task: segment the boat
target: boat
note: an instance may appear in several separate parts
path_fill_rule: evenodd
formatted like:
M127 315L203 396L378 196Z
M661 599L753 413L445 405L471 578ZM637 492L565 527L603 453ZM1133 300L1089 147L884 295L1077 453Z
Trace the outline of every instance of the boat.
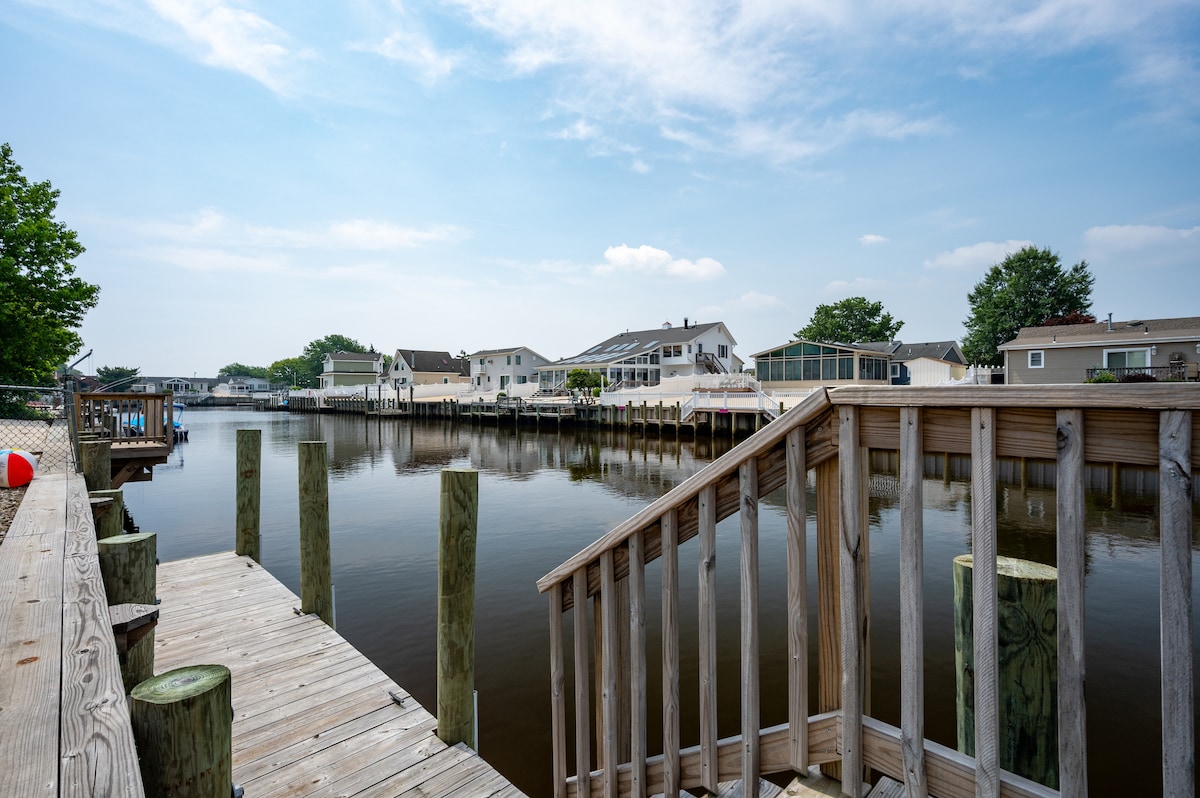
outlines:
M181 418L186 405L177 402L172 404L174 412L172 419L174 442L188 441L188 428L182 424ZM143 415L139 414L131 417L126 426L127 433L132 436L145 436L145 423ZM164 426L166 422L166 415L164 411Z

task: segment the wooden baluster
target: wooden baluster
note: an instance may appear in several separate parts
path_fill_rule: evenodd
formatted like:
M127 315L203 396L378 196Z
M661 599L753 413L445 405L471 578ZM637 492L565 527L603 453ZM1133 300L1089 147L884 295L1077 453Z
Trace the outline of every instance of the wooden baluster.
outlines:
M841 697L843 715L842 794L855 798L860 798L863 772L862 737L862 718L864 707L863 636L865 631L859 624L861 613L861 558L862 518L860 492L866 489L862 479L861 454L859 446L858 407L843 405L840 409L839 443L840 497L840 548L839 552L842 686Z
M1064 798L1083 798L1087 795L1084 636L1085 536L1083 411L1077 409L1057 410L1056 529L1057 564L1058 684L1059 785Z
M928 791L924 751L923 606L923 451L921 410L915 407L901 408L900 423L900 526L901 544L900 567L901 679L901 744L905 773L905 786L907 798L925 798Z
M563 596L562 583L557 583L549 590L551 657L551 703L553 792L554 798L565 798L567 776L565 686L563 639Z
M630 646L629 651L631 677L630 681L631 727L631 795L635 798L646 798L647 714L646 683L646 653L644 608L645 604L644 539L641 532L635 532L627 541L629 556Z
M759 600L758 567L758 481L757 460L752 459L740 464L739 471L741 547L740 587L741 629L741 727L742 741L741 764L743 784L743 795L747 798L757 798L759 791L760 750L759 741L760 719L758 607Z
M1193 717L1192 605L1191 601L1192 579L1191 548L1192 532L1191 461L1192 412L1175 410L1161 412L1159 436L1160 462L1160 524L1161 544L1160 614L1161 682L1163 757L1163 795L1195 795L1195 733Z
M815 467L817 518L818 632L818 712L823 713L841 709L841 625L839 556L840 546L840 471L837 459L830 459ZM841 778L841 762L832 762L821 765L821 772L833 778Z
M698 644L701 759L701 786L714 795L717 791L718 780L717 671L717 637L716 633L717 611L716 572L716 486L710 485L702 489L698 498L699 569L699 639Z
M573 574L574 669L576 752L576 772L579 798L587 798L590 794L590 737L591 733L589 691L589 668L587 602L587 570L585 565Z
M802 774L808 770L808 720L809 714L808 667L807 538L807 525L805 445L805 428L800 426L788 433L786 444L787 475L786 480L788 588L788 634L789 662L788 678L790 745L789 763L792 769Z
M620 762L619 747L617 677L617 654L618 636L616 610L616 588L613 549L608 549L601 554L600 562L601 582L601 615L602 631L601 654L601 713L603 720L603 735L601 743L604 794L606 798L617 798L618 783L617 768Z
M995 410L991 408L973 408L971 419L971 510L972 528L975 685L976 798L996 798L999 794L999 734L997 544L996 475L995 471L996 451Z
M673 509L667 511L660 522L662 545L662 652L664 795L668 798L678 798L681 785L680 755L679 678L680 673L678 631L678 545L677 512Z

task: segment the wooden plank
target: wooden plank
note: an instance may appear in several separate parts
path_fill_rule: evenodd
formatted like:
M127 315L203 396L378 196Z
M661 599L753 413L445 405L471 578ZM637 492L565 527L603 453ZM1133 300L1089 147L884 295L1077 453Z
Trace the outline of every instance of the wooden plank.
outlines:
M613 554L611 550L601 554L602 591L601 600L602 649L600 678L601 684L601 711L603 719L602 739L600 743L602 753L601 762L604 772L604 795L608 798L617 798L615 774L615 768L620 761L618 719L618 685L617 644L618 636L616 610L616 585L614 575Z
M925 725L924 720L923 541L923 460L921 412L919 408L905 407L900 410L900 532L901 539L900 572L901 676L901 742L904 764L904 789L908 798L926 798L928 791L924 754Z
M710 485L698 496L699 530L698 583L699 625L698 653L699 673L700 735L702 779L701 786L711 792L717 789L717 744L719 739L717 719L717 629L716 550L716 490Z
M1084 457L1086 438L1083 411L1076 409L1057 410L1056 425L1058 443L1056 485L1057 629L1059 778L1058 784L1064 798L1083 798L1087 796L1086 733L1084 616L1086 563Z
M839 517L840 473L838 461L828 461L815 466L817 547L818 609L818 713L825 713L841 709L841 651L839 551L840 547ZM840 777L840 763L822 765L821 772L835 778Z
M647 682L645 612L644 537L642 533L634 533L627 541L629 566L630 626L630 712L631 768L631 795L635 798L646 798L647 710Z
M561 584L557 584L552 587L549 597L551 672L551 723L552 793L555 798L564 798L567 773L567 755L565 689L564 639L562 617Z
M590 771L590 740L591 730L589 700L589 661L587 639L587 612L586 601L582 598L586 593L586 568L581 568L575 572L573 580L573 590L580 598L574 603L574 622L573 627L574 647L575 736L576 758L576 776L586 776ZM587 798L589 794L586 781L580 798Z
M740 562L741 698L741 736L746 743L742 752L741 778L745 783L749 798L756 798L761 754L759 748L758 732L760 727L759 652L759 489L756 461L750 460L740 465L739 476L741 491L740 535L741 541Z
M805 460L805 427L799 426L787 435L787 477L786 486L788 638L788 723L791 730L790 749L790 765L798 772L805 773L808 769L808 718L810 714L808 678L807 514L806 493L807 471Z
M63 564L63 628L62 702L60 710L60 789L72 795L119 796L143 796L141 772L125 702L125 695L99 561L96 555L96 533L83 479L73 474L68 478L66 510L66 557Z
M664 793L669 798L677 796L681 787L680 760L680 732L679 681L680 674L678 624L678 608L679 586L676 512L669 509L662 518L661 527L662 555L662 709L664 772Z
M976 795L980 798L995 798L999 793L998 603L996 582L997 530L995 455L995 410L987 407L972 408L972 464L971 509L973 580L975 683Z
M978 408L1035 407L1120 408L1125 409L1200 409L1200 392L1195 391L1195 386L1182 383L1138 383L1134 384L1114 384L946 386L924 387L889 386L847 386L828 390L828 400L832 405L883 406L901 407L905 406Z
M1161 685L1163 752L1162 770L1164 795L1195 795L1195 746L1192 641L1192 481L1191 461L1192 413L1182 409L1162 412L1159 444L1161 453L1160 476L1160 523L1161 545L1160 611Z
M841 700L844 728L841 751L842 755L844 793L853 798L861 798L862 755L861 742L864 707L862 631L858 623L862 610L860 603L860 553L862 526L861 508L859 492L866 489L861 482L861 453L858 434L858 408L844 405L840 408L839 429L839 466L842 489L840 493L840 544L839 553L841 632Z

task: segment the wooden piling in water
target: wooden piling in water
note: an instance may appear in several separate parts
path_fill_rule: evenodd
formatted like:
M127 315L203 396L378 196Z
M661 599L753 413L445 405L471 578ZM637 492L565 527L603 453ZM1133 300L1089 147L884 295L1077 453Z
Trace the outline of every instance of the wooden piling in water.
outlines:
M261 429L241 429L236 431L236 551L237 555L248 556L255 561L261 563L260 505L261 501Z
M451 746L462 741L472 748L477 748L474 729L474 654L475 650L474 617L475 573L478 506L478 472L472 469L443 469L441 475L439 542L437 645L437 701L438 737Z
M304 613L317 615L330 626L334 627L331 567L327 461L326 443L322 441L305 441L299 443L299 504L301 595L301 609Z
M146 794L179 798L229 798L232 791L232 716L230 671L223 665L197 665L173 670L140 683L131 693L131 717Z
M157 553L155 533L138 533L110 536L97 541L98 559L108 604L113 605L131 604L154 605L156 600L156 575ZM154 675L154 633L152 629L119 654L121 673L126 693L130 692L134 686Z
M107 490L111 489L111 440L101 440L99 441L85 441L81 443L80 448L83 473L87 489L91 491Z
M1000 767L1053 788L1058 788L1057 610L1057 571L1053 566L1007 557L997 557L997 578L999 625ZM957 692L957 750L972 756L975 752L973 616L973 556L968 554L957 557L953 561L955 653Z

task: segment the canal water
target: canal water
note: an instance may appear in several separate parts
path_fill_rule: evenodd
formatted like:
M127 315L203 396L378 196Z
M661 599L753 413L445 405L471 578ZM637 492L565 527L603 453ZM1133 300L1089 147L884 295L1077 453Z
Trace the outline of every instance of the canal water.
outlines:
M125 485L125 502L140 530L158 532L159 559L165 561L233 549L235 430L262 429L262 562L285 585L299 593L297 442L324 439L329 448L332 555L338 631L428 708L435 707L436 568L440 470L451 467L479 470L476 678L482 755L530 796L550 794L550 728L547 599L536 590L537 579L730 448L728 440L645 438L614 430L541 431L342 416L189 409L183 418L191 433L149 482ZM1087 502L1087 679L1090 794L1156 794L1161 750L1158 678L1158 547L1153 479L1139 489L1090 493ZM955 746L952 558L970 551L969 486L951 468L951 477L926 479L925 550L927 736ZM899 597L899 510L885 462L874 478L870 503L872 710L877 717L898 725ZM763 726L785 722L786 648L784 507L781 493L767 497L760 512L761 627ZM720 735L738 733L738 525L734 517L718 526ZM1001 484L999 553L1054 564L1054 495L1052 489ZM684 614L680 630L684 729L696 727L695 610ZM695 607L695 542L680 548L681 607ZM657 605L648 607L652 737L656 734ZM810 579L811 628L816 629L815 573ZM657 595L657 568L649 568L647 595ZM815 524L810 521L809 564L815 568ZM1193 570L1200 569L1200 544L1193 543ZM814 633L809 671L816 676ZM696 744L695 732L685 731L684 745Z

